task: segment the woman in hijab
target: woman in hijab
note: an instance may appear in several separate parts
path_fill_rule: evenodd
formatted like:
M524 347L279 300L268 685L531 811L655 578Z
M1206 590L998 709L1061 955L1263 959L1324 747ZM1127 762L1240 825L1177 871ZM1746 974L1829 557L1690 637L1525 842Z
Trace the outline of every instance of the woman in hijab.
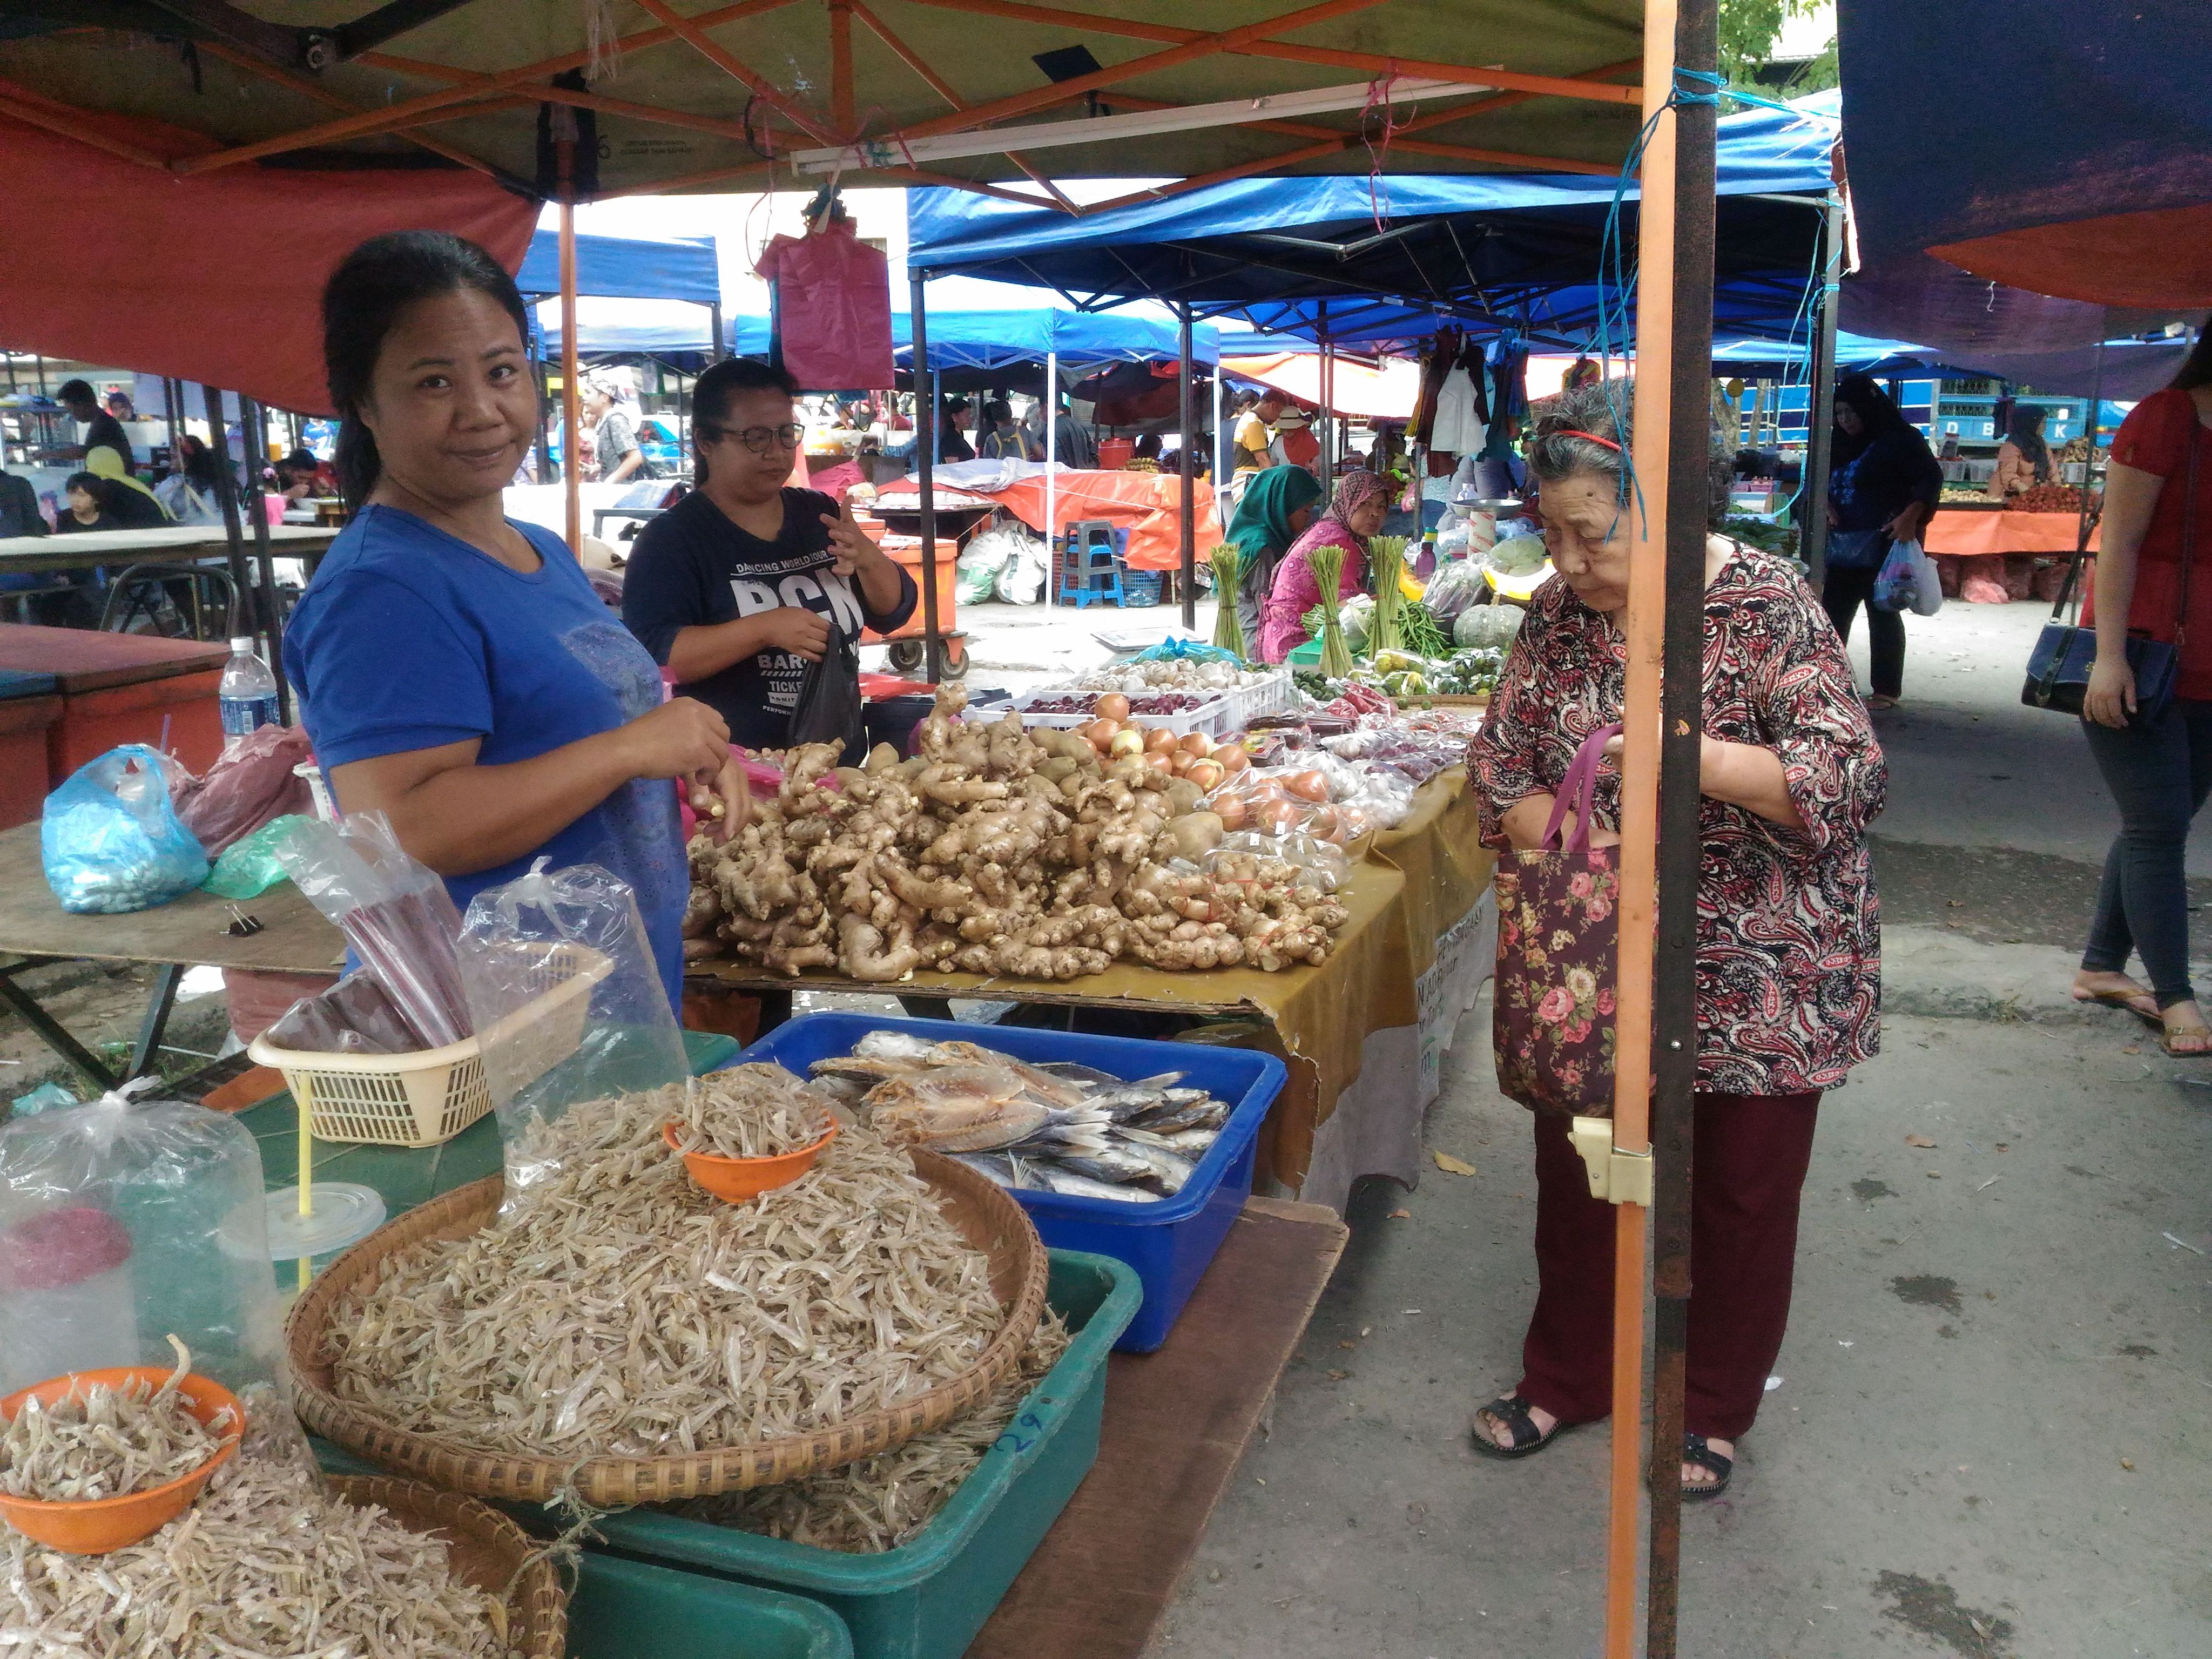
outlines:
M88 452L85 471L105 482L105 509L119 528L132 529L160 526L172 521L171 514L149 488L129 471L121 459L111 447L95 446Z
M1321 599L1320 587L1307 556L1316 549L1334 545L1344 550L1338 586L1339 599L1360 591L1366 580L1368 539L1379 531L1389 507L1389 489L1374 471L1353 471L1340 477L1329 507L1292 546L1276 569L1265 610L1258 653L1264 662L1279 663L1310 637L1303 619Z
M1255 475L1245 489L1226 532L1226 540L1242 551L1238 592L1234 598L1248 656L1256 655L1261 638L1262 617L1279 562L1309 526L1323 491L1313 474L1298 466L1274 466Z
M1997 451L1995 468L1986 490L1987 496L2000 501L2030 488L2052 482L2052 459L2043 430L2046 410L2041 407L2015 404L2011 410L2006 434Z
M176 447L177 469L155 488L155 497L176 521L189 525L210 525L222 522L218 495L216 460L207 445L193 434L180 434Z
M1831 526L1822 592L1823 605L1840 638L1848 645L1854 617L1863 603L1869 617L1871 690L1866 701L1870 709L1894 708L1901 696L1905 629L1901 616L1873 605L1875 582L1891 544L1918 540L1941 496L1942 471L1923 435L1907 422L1887 395L1867 375L1851 375L1838 382L1834 404L1835 430L1829 513Z

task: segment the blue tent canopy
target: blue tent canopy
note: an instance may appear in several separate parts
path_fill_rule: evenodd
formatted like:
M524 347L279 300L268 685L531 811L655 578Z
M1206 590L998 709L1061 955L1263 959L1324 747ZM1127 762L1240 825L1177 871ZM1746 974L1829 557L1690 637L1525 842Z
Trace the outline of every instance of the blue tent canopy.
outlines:
M1180 353L1176 325L1164 319L1126 313L1077 311L1063 307L1004 311L931 310L927 317L929 356L933 368L989 368L1045 361L1048 353L1056 353L1063 365L1176 359ZM769 345L769 319L747 315L732 320L733 349L740 356L764 356ZM1219 359L1218 331L1210 325L1198 325L1193 330L1193 361L1210 364ZM902 369L910 366L912 332L910 314L897 312L892 317L894 347Z
M714 239L649 239L579 234L575 237L578 295L607 298L683 301L702 306L720 303L721 296L718 257ZM559 291L559 239L556 232L540 228L533 236L517 276L517 285L526 295L556 295Z
M1598 253L1617 184L1590 175L1387 176L1371 191L1368 179L1340 178L1250 179L1076 218L946 188L908 191L910 268L1044 284L1085 301L1139 295L1195 302L1209 314L1240 313L1255 326L1356 343L1423 337L1449 317L1510 327L1568 346L1587 337L1599 313ZM1717 315L1784 332L1799 307L1820 222L1807 200L1826 192L1837 123L1832 94L1785 112L1759 108L1723 118L1719 161L1722 204ZM1637 192L1632 182L1620 216L1632 234Z

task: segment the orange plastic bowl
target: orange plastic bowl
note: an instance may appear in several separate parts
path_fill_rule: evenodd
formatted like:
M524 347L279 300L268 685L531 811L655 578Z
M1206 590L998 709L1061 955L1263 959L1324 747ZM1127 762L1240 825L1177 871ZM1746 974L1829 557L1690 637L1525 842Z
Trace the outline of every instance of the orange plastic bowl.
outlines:
M835 1121L817 1141L797 1151L772 1158L735 1158L705 1153L681 1152L678 1139L678 1126L672 1120L664 1127L664 1139L672 1150L679 1151L693 1183L710 1194L730 1202L744 1202L795 1181L808 1171L838 1132Z
M245 1419L241 1404L232 1393L206 1377L188 1373L178 1389L179 1397L195 1419L210 1427L225 1409L232 1413L233 1430L211 1457L191 1473L155 1487L114 1498L87 1501L28 1499L0 1493L0 1519L36 1541L74 1554L98 1556L142 1540L189 1507L214 1472L236 1452ZM0 1420L11 1421L28 1400L48 1407L98 1383L118 1389L139 1381L158 1389L173 1371L172 1367L138 1366L100 1369L68 1374L20 1390L0 1400Z

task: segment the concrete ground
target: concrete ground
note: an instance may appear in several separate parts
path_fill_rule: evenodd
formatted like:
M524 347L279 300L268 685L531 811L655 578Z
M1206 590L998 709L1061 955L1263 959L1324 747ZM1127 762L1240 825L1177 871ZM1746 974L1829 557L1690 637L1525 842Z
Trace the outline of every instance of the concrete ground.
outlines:
M2072 1008L2063 996L2113 817L2076 729L2017 702L2022 665L2044 608L1954 606L1911 629L1905 707L1879 719L1893 780L1875 848L1887 927L1884 1053L1827 1102L1805 1200L1794 1321L1760 1425L1744 1440L1734 1491L1686 1514L1680 1652L1703 1659L1851 1659L1924 1654L1988 1659L2212 1654L2212 1572L2202 1541L2212 1473L2211 1222L2203 1173L2212 1153L2212 1066L2167 1061L2123 1015ZM1468 1449L1469 1408L1512 1383L1533 1288L1528 1123L1492 1085L1485 1005L1462 1022L1429 1130L1431 1146L1475 1164L1472 1177L1430 1170L1416 1193L1370 1181L1354 1196L1352 1244L1276 1400L1271 1433L1241 1468L1152 1649L1156 1659L1530 1659L1595 1655L1602 1629L1605 1430L1583 1429L1535 1460L1501 1465ZM1056 672L1098 628L1166 627L1175 615L975 608L977 684Z

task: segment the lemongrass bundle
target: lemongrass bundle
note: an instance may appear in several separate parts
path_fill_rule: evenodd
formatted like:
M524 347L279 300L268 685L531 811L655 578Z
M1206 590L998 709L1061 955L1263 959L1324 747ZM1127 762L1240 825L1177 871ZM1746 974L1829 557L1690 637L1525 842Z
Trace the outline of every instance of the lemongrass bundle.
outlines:
M1213 547L1207 556L1213 573L1217 613L1212 644L1244 659L1246 653L1237 603L1243 557L1242 549L1231 543Z
M1402 610L1405 599L1401 581L1407 539L1401 537L1376 536L1370 539L1370 569L1375 601L1374 617L1370 633L1370 653L1403 650Z
M1305 556L1318 588L1322 620L1319 666L1328 678L1342 680L1352 672L1352 662L1341 629L1339 589L1345 550L1338 544L1328 544L1308 549Z

